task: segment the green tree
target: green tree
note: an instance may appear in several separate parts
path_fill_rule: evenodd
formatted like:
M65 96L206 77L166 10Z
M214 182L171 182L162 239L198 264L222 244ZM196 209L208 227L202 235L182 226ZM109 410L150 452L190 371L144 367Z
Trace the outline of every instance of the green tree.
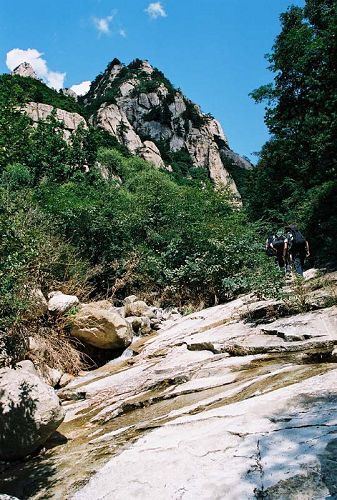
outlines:
M273 84L265 85L252 92L252 97L258 102L267 102L265 120L271 134L271 139L263 146L258 165L252 176L249 205L251 215L255 218L263 217L278 223L287 220L296 219L308 233L314 244L316 256L328 259L333 256L334 249L322 244L322 240L329 241L333 235L329 232L336 229L337 134L337 3L333 0L307 0L304 8L291 7L281 15L282 30L276 39L272 52L268 57L270 68L275 74ZM310 199L316 208L315 212L309 208ZM320 204L327 204L331 209L323 210ZM330 188L323 187L326 182Z

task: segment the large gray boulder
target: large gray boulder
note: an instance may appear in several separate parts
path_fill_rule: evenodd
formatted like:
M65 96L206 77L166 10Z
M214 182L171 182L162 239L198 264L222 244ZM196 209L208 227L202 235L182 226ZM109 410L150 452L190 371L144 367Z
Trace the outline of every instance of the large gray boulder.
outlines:
M24 369L15 369L5 368L0 371L0 460L12 460L21 458L33 452L47 440L50 435L54 432L64 419L64 411L54 390L33 373Z
M128 347L132 340L132 330L130 325L125 319L115 312L107 310L101 307L95 305L95 303L91 303L82 305L80 310L72 319L72 327L71 331L72 335L90 345L103 349L119 349Z

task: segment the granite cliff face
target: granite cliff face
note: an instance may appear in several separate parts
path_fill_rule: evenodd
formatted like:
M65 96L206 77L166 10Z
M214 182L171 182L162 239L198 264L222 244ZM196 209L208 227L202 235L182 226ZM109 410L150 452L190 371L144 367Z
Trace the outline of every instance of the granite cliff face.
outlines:
M70 112L56 107L55 112L55 118L62 124L63 130L63 135L64 139L68 141L73 133L77 130L81 124L85 130L87 126L85 119L79 114ZM26 114L31 118L34 123L41 121L47 120L52 114L54 110L53 106L46 104L34 102L28 102L23 109Z
M237 195L237 187L225 167L228 162L240 168L253 168L249 162L230 150L228 141L219 122L212 117L201 112L200 108L182 94L180 90L174 88L162 73L153 67L146 61L136 60L126 66L115 59L108 66L105 72L97 77L91 86L90 90L83 100L84 105L90 113L90 120L93 125L106 130L114 136L134 154L138 154L158 166L170 169L170 159L182 153L189 158L191 166L206 170L209 176L215 184L227 186Z

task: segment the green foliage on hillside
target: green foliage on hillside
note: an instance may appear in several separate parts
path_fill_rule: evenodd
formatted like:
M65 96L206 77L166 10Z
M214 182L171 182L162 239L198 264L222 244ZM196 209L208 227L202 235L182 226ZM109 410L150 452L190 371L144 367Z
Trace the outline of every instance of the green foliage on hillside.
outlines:
M337 3L332 0L307 0L304 7L290 7L281 17L282 29L275 42L272 52L268 57L270 68L275 74L273 84L265 85L254 91L251 96L258 102L267 102L265 120L272 135L261 151L260 160L251 180L249 210L252 217L267 219L278 224L287 221L296 221L305 232L311 241L313 252L317 260L322 262L337 261L336 247L337 221L337 63Z
M189 129L189 122L191 122L192 126L195 128L199 128L206 124L207 120L206 116L202 115L195 104L193 104L190 100L186 99L184 101L186 106L186 110L182 113L181 117L184 119L185 123L185 130L188 131Z
M4 131L0 139L0 228L1 232L0 301L1 329L14 329L25 323L29 306L31 289L39 285L46 293L55 287L81 295L83 287L90 287L92 297L112 296L123 297L130 293L139 293L163 304L212 304L215 297L224 300L253 289L275 291L274 266L265 257L261 247L260 227L248 222L244 212L234 208L228 194L215 191L207 178L195 167L186 151L171 153L166 149L167 159L172 165L173 173L158 170L140 158L126 154L125 150L103 131L79 128L68 144L64 141L59 123L53 117L35 127L18 109L21 95L19 91L6 99L0 99L0 123Z
M21 104L32 101L51 105L55 107L63 109L67 111L83 114L81 106L77 103L73 97L64 94L46 86L42 81L27 77L23 77L16 75L2 74L4 75L0 75L0 100L4 100L11 99L14 95L16 100Z
M215 295L224 300L255 287L265 289L266 283L261 277L262 269L269 265L261 249L260 239L256 226L248 224L243 213L233 209L226 194L214 191L211 184L178 185L167 173L157 170L137 157L125 158L115 150L100 150L98 157L100 163L106 166L111 174L118 175L121 181L104 182L97 178L93 184L85 180L63 184L48 183L41 186L36 193L36 198L40 206L45 207L49 214L59 222L65 236L84 255L89 256L91 263L98 269L95 284L97 292L106 293L132 266L132 271L120 292L121 296L133 292L140 292L167 304L203 301L211 305ZM275 285L270 279L269 286L274 289Z

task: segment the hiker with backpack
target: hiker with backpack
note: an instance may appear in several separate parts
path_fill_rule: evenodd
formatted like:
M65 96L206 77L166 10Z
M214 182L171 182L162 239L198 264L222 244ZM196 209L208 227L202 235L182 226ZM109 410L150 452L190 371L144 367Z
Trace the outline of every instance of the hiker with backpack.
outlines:
M270 235L266 241L266 252L268 256L274 256L278 265L281 270L284 270L285 266L284 252L285 238L282 229L276 233L272 235Z
M309 243L299 230L296 225L292 224L285 228L286 235L284 247L283 252L283 256L285 260L286 264L286 272L291 272L291 267L293 262L295 268L295 272L299 275L303 277L303 270L304 266L305 258L310 256L310 252Z

